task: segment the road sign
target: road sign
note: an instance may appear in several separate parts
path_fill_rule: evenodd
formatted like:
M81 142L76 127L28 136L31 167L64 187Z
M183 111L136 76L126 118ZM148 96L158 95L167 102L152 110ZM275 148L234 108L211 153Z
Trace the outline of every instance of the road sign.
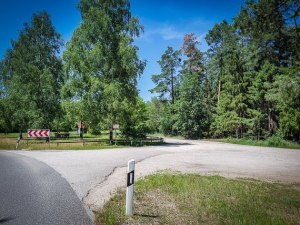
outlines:
M119 124L114 124L113 127L113 129L116 129L114 130L119 129Z
M50 130L48 129L29 129L31 130L27 130L27 137L50 137Z

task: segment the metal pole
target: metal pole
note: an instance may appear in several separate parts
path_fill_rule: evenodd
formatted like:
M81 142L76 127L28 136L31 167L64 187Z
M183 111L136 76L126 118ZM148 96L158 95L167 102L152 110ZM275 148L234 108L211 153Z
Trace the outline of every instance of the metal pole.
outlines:
M127 173L127 182L126 199L126 215L132 215L133 207L133 199L134 181L134 175L135 163L134 159L132 159L128 162Z
M29 130L27 130L27 149L28 147L28 134Z

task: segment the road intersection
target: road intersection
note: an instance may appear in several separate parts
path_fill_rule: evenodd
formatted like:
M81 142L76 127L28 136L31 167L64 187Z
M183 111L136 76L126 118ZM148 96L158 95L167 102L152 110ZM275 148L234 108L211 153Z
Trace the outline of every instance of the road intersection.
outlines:
M231 178L242 177L248 177L272 182L297 183L300 185L300 150L246 146L215 142L168 139L165 140L170 144L159 146L124 148L119 149L99 150L69 151L13 151L14 154L26 156L44 163L59 173L71 186L80 200L91 210L96 210L102 207L104 202L109 199L117 188L126 186L126 169L127 163L131 158L136 160L135 178L137 179L160 170L170 170L179 171L185 173L194 173L206 175L211 175L215 174Z

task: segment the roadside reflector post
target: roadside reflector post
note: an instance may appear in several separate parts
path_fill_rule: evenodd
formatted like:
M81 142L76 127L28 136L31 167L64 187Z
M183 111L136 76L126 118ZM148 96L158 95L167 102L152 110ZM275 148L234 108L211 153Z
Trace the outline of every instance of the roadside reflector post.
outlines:
M16 145L16 149L18 149L19 145L21 139L19 135Z
M128 162L127 173L127 182L126 199L126 215L132 215L133 205L133 199L134 181L134 175L135 163L134 159L132 159Z

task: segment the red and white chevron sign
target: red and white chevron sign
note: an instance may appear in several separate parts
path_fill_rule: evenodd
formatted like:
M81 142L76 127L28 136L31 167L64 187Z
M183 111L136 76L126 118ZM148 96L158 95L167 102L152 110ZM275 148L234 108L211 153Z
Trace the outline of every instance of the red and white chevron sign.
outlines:
M30 129L32 130L27 130L27 136L30 137L50 137L50 130L48 129Z

